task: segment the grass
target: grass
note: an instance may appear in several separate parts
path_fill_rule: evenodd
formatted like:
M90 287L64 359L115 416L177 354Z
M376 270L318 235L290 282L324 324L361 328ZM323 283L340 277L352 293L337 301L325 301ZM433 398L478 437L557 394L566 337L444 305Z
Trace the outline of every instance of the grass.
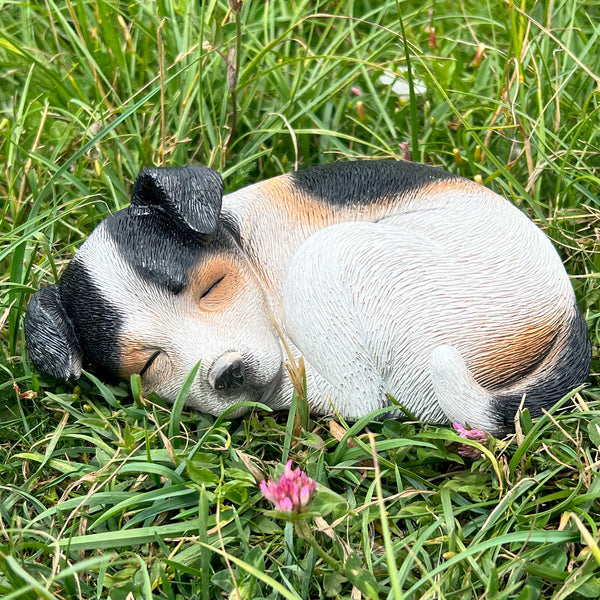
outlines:
M597 378L600 331L598 223L600 182L599 4L583 0L455 2L284 1L244 2L239 15L223 0L190 3L182 1L47 0L43 3L0 2L0 194L2 209L0 260L3 297L0 384L0 596L7 598L207 599L212 598L435 598L540 599L592 598L600 596L600 391ZM367 419L351 426L335 418L297 419L256 410L242 420L168 409L159 399L141 397L138 379L116 385L85 375L77 385L48 381L32 371L26 359L21 324L29 293L53 281L88 233L105 215L126 205L132 181L142 165L201 163L222 171L228 190L302 166L355 157L401 157L408 152L415 159L479 180L513 200L544 227L562 254L590 329L595 356L590 384L533 424L525 413L516 437L491 443L479 460L462 459L456 452L457 436L445 426ZM260 497L256 480L275 472L288 457L319 481L319 491L308 529L278 519ZM400 98L378 80L386 71L401 72L427 91Z

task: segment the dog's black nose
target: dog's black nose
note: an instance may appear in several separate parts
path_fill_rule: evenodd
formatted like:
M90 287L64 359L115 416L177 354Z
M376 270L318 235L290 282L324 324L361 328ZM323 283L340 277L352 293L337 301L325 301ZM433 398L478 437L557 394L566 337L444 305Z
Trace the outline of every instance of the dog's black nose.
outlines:
M216 390L228 390L238 388L242 386L244 382L244 367L242 357L236 353L229 353L217 360L209 375L209 381Z

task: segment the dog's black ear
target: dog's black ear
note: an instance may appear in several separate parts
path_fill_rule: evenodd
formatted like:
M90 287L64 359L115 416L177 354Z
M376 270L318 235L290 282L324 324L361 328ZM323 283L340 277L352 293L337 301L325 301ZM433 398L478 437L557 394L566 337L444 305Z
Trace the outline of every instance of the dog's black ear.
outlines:
M209 242L217 230L221 207L223 186L221 175L217 172L205 167L197 166L187 166L179 168L157 168L151 167L143 169L135 180L132 192L132 206L155 208L165 213L179 225L191 230Z
M60 299L57 285L50 285L42 288L33 295L29 303L24 320L25 335L29 356L36 367L41 371L51 376L63 379L76 379L80 377L82 364L82 354L71 324L66 315Z

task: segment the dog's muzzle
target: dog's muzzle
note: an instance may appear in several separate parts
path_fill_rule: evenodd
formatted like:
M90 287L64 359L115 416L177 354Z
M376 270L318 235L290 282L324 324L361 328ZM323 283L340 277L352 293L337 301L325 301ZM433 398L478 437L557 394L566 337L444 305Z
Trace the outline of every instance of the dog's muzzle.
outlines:
M229 352L217 359L210 370L208 376L208 380L210 384L215 390L222 391L237 389L243 386L244 382L244 365L242 355L236 352Z

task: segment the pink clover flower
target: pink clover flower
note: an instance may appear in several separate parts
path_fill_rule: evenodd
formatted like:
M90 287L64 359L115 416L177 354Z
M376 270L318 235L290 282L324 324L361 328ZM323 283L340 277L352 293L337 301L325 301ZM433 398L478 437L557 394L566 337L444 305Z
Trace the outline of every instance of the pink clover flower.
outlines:
M452 426L459 435L462 438L475 441L481 443L483 443L489 439L489 435L484 431L476 429L467 429L458 423L453 423ZM460 444L458 450L458 454L463 457L475 459L480 457L481 453L478 449L465 444Z
M309 478L300 468L292 469L292 461L290 460L286 465L283 473L277 482L273 480L268 481L264 480L260 482L260 489L264 497L274 504L276 510L281 513L288 514L305 512L312 502L316 489L316 481Z

